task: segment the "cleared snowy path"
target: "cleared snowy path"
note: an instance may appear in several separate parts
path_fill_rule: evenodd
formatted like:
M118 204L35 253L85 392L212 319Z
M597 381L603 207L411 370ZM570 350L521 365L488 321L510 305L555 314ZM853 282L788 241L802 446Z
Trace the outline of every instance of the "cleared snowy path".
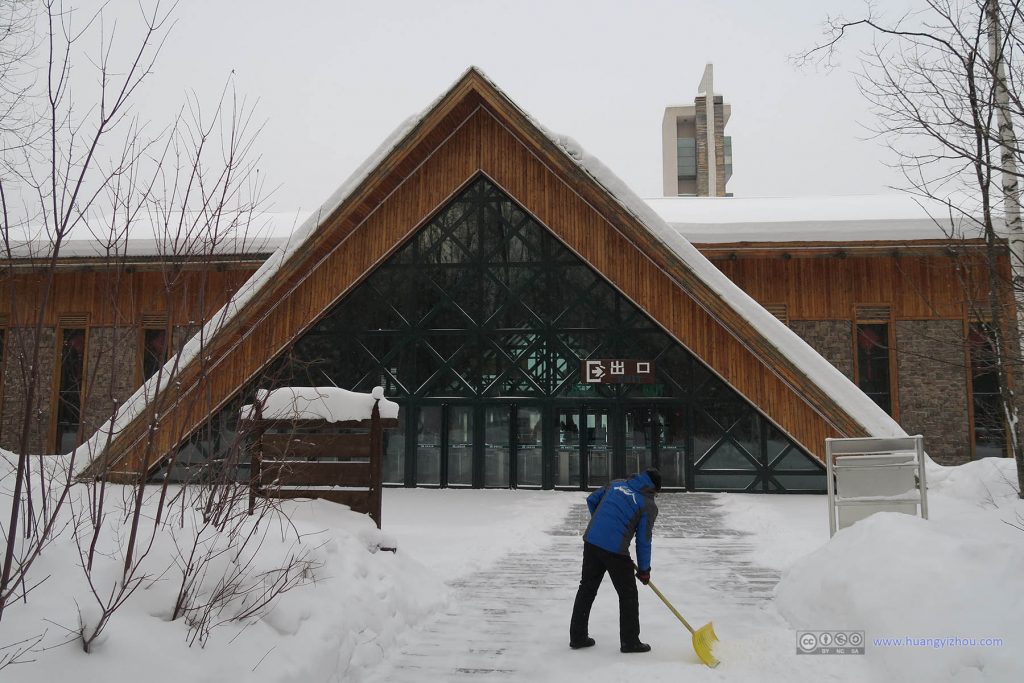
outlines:
M794 633L776 613L770 601L779 572L755 565L749 558L756 538L727 526L713 494L664 494L658 501L661 512L656 526L652 578L690 621L701 625L712 618L722 642L717 652L724 664L715 671L703 669L690 648L689 635L649 590L641 588L641 637L655 648L647 655L624 655L618 652L617 599L609 580L603 584L592 613L591 634L597 641L597 647L574 652L567 648L569 615L579 578L582 533L588 517L585 505L574 504L565 519L548 530L550 544L543 549L508 554L486 569L452 582L453 600L448 610L402 639L399 649L373 673L371 681L618 681L635 674L639 664L648 680L678 681L681 674L700 675L703 680L863 680L862 663L851 658L795 657Z

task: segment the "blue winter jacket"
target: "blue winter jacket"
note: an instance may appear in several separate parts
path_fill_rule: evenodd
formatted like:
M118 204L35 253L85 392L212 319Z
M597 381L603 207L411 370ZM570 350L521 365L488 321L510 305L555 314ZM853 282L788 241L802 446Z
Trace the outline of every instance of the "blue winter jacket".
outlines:
M592 517L584 535L584 541L614 553L628 555L628 548L635 533L636 539L637 566L642 570L650 570L652 533L658 510L654 498L655 487L647 473L640 473L626 480L616 480L589 495L586 500Z

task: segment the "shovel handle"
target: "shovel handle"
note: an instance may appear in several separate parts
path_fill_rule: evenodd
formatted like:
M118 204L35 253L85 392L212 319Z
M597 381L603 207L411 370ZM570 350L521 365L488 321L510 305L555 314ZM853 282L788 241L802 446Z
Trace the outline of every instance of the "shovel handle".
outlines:
M647 585L648 585L676 617L687 629L691 634L695 634L694 630L691 626L685 619L668 600L655 585L653 582L648 581Z

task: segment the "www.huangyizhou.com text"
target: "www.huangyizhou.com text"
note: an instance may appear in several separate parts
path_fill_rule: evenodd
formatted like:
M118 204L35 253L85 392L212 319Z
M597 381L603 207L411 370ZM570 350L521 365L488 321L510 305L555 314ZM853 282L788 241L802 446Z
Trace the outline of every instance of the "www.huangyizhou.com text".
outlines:
M1002 647L1004 643L1003 638L985 637L906 637L887 638L883 637L873 638L872 642L875 647L886 648L929 648L934 649L957 648L981 648Z

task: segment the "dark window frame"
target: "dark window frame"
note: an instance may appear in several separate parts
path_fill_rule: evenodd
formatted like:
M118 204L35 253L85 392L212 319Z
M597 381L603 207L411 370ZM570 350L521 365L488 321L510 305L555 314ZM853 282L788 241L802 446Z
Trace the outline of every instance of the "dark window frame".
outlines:
M976 460L982 457L1006 457L1006 426L1002 408L999 386L998 372L995 368L994 352L991 347L992 341L991 336L983 330L992 324L987 321L972 320L966 322L966 337L968 405L970 420L970 445L971 459ZM978 456L979 446L998 449L999 455ZM989 348L985 351L991 359L980 360L977 350L983 346ZM979 417L979 406L989 411L987 417ZM979 380L992 383L989 387L979 386ZM979 434L983 438L987 437L987 443L983 445L979 442ZM982 362L991 363L991 367L982 366ZM987 423L979 427L979 419L983 420Z
M53 410L53 428L51 432L51 443L56 454L65 452L62 425L73 425L74 433L72 449L79 444L83 420L88 368L89 330L88 324L80 325L62 325L57 327L55 341L55 358L56 362L54 383ZM68 358L65 351L67 344L65 335L70 334L81 333L81 360L79 368L80 376L77 381L78 387L75 393L72 388L65 389L65 382L68 366L67 362ZM77 405L70 404L70 397L77 393ZM72 423L68 418L73 416L78 418Z
M158 371L167 361L169 357L168 351L169 347L170 332L167 327L145 326L140 328L139 345L139 350L138 375L140 379L139 385L143 384ZM155 362L152 373L147 371L147 361L150 355L157 355L149 353L149 337L152 332L164 335L164 347L161 355L162 359L158 358Z
M896 323L889 304L855 304L852 321L853 382L870 398L898 422L900 418L899 393L896 339ZM863 385L861 350L866 337L861 328L867 328L885 325L884 344L879 347L886 351L887 392L874 390L866 391ZM857 314L859 310L890 309L889 318L872 315L865 317ZM888 404L888 408L875 397L884 394Z
M5 317L0 322L0 411L4 405L6 378L7 362L7 351L10 344L9 333L9 328ZM0 436L2 436L2 420L0 420Z

